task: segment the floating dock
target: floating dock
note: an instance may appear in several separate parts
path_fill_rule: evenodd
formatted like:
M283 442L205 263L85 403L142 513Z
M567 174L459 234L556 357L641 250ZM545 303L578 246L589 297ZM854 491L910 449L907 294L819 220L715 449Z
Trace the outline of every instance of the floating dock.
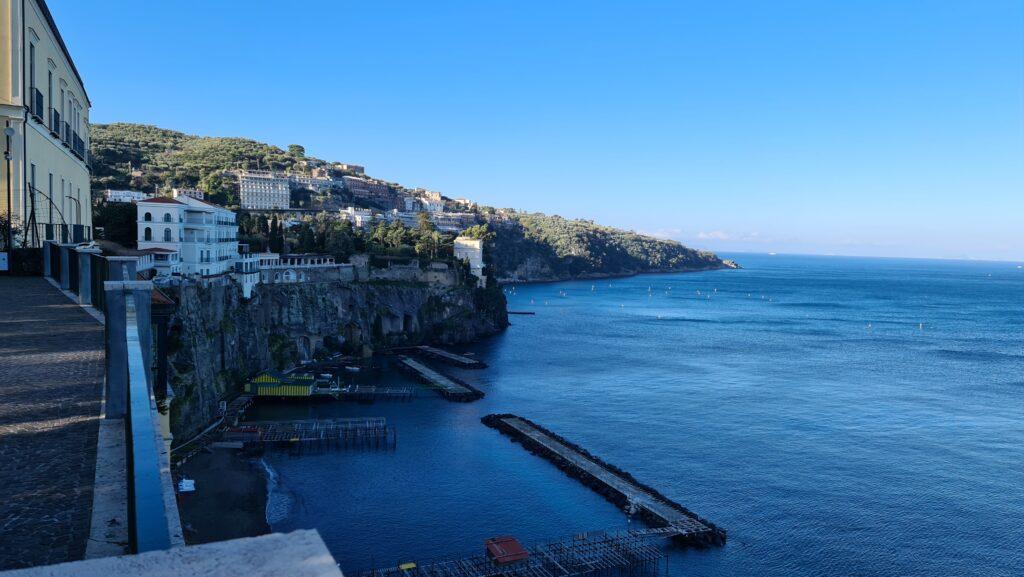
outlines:
M618 533L590 532L556 541L523 548L516 543L516 555L504 559L494 556L492 543L514 541L508 537L489 540L485 553L454 559L421 563L409 562L392 567L361 572L359 577L637 577L660 575L664 553L654 540L657 535L642 531L629 531Z
M408 372L422 382L438 391L446 399L459 402L471 402L484 397L484 393L478 389L456 378L445 375L408 356L398 356L398 367Z
M438 348L423 345L411 348L413 352L442 362L463 368L482 369L488 366L477 359L464 355L455 354Z
M483 417L482 422L521 443L529 450L547 459L571 476L578 479L606 498L628 514L636 513L650 526L665 529L677 544L703 546L724 544L726 537L725 531L651 488L640 483L628 473L599 459L583 449L548 430L524 418L509 414L496 414Z
M353 418L263 422L242 422L237 426L226 429L222 436L223 441L240 443L246 448L283 447L293 451L301 452L308 449L349 448L389 449L395 447L397 439L394 429L381 416L368 418Z

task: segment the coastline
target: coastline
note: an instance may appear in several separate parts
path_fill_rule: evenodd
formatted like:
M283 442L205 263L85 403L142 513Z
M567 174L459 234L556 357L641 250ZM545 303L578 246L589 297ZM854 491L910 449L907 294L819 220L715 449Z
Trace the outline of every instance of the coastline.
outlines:
M720 264L706 267L692 268L656 269L618 273L589 273L581 275L557 277L531 278L526 279L518 278L500 278L494 279L499 285L516 284L541 284L574 281L596 280L629 278L644 274L665 274L701 272L720 270L733 270L743 268L733 260L725 260Z
M186 542L190 545L263 535L272 532L266 517L268 494L268 476L259 458L247 457L232 449L214 449L197 454L177 471L176 478L185 477L195 480L196 490L191 493L178 493L178 500Z

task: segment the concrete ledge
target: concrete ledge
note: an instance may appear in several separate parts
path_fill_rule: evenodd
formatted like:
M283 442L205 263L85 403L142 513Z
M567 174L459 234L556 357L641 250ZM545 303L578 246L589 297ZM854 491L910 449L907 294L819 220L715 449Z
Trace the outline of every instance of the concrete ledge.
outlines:
M195 577L233 576L260 577L343 577L342 573L317 532L313 530L301 530L286 534L277 534L145 553L140 555L103 558L6 572L0 572L3 577Z
M123 419L109 419L101 418L97 447L97 458L90 533L85 555L86 559L92 559L119 556L128 553L129 536L128 531L128 491L126 475L124 425Z

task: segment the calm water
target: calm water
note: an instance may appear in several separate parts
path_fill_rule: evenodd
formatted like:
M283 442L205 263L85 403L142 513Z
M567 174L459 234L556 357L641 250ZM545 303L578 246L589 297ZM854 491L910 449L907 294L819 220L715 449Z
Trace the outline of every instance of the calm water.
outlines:
M428 395L406 404L292 406L261 409L262 416L347 415L387 416L400 432L394 453L342 452L296 458L278 454L267 457L278 478L271 513L275 530L316 527L346 571L481 550L486 537L510 533L526 541L551 539L590 529L625 528L626 516L574 480L478 422L489 412L515 412L554 429L729 530L729 543L721 549L670 553L672 575L1024 575L1024 271L1011 264L810 257L737 255L745 270L641 277L610 281L518 286L509 298L511 310L537 310L537 316L516 316L508 332L472 349L491 366L485 371L452 371L487 391L485 400L463 406ZM359 378L397 384L408 382L387 370L366 372Z

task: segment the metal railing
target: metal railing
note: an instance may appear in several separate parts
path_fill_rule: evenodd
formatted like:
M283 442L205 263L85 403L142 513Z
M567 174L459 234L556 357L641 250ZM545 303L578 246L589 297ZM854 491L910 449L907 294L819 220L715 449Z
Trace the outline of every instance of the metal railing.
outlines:
M73 132L70 123L64 120L63 124L62 139L61 137L62 142L66 147L70 148Z
M71 149L74 154L80 158L84 160L85 156L85 151L84 140L79 136L77 132L73 132L72 138Z
M59 139L61 135L62 122L60 112L53 108L50 108L50 129L51 133Z
M44 101L43 94L36 87L31 87L29 97L29 106L31 115L39 122L45 124L45 110L43 105Z

